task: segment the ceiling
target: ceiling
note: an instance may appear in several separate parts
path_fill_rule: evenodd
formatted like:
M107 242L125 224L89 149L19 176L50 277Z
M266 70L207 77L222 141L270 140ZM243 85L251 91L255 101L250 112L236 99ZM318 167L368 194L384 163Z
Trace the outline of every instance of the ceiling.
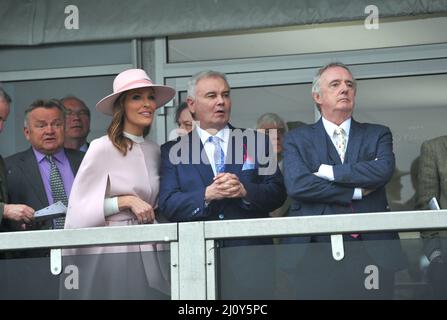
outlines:
M316 52L327 52L416 45L447 42L447 17L415 17L404 19L379 19L378 29L366 29L364 20L349 22L298 26L294 27L259 30L255 32L214 34L208 36L168 38L168 54L169 62L183 62L256 57L297 54L306 54Z

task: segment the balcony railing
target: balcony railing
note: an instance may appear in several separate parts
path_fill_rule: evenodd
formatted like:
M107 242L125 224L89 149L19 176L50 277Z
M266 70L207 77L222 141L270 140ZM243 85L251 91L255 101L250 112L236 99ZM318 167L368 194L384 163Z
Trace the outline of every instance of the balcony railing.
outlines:
M373 233L390 231L397 232L423 231L447 229L447 209L438 211L419 211L374 213L276 218L179 223L117 227L108 227L64 230L29 231L6 233L0 233L0 251L26 249L51 248L51 255L48 266L48 273L59 274L63 271L61 249L99 245L137 244L151 242L170 244L171 299L211 299L226 298L219 291L219 264L224 260L219 260L218 252L223 249L217 244L222 240L249 238L283 237L317 235L331 235L328 244L331 248L333 261L342 261L349 252L345 252L346 243L341 234L360 233Z

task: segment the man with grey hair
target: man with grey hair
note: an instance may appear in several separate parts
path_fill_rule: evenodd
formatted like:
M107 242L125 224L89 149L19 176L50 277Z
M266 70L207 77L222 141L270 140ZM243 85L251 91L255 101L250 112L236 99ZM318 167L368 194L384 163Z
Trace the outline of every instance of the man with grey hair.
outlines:
M236 159L224 159L228 155L233 157L238 153L234 149L250 151L252 148L246 142L243 146L235 145L236 138L233 134L241 132L229 124L231 106L230 89L225 75L215 71L206 71L194 75L189 82L187 102L190 111L197 124L197 128L187 135L192 139L180 139L168 142L162 146L162 165L160 195L160 210L172 221L188 221L201 219L216 220L263 216L269 208L278 208L284 200L285 196L280 172L276 170L270 175L258 175L258 166L256 154L244 155L244 161L248 158L251 163L236 163ZM198 173L205 174L204 180L195 179L193 183L189 183L192 163L181 163L177 165L172 165L172 155L169 150L176 144L193 143L195 136L200 143L198 150L204 149L208 163L200 162ZM219 209L225 203L227 210L227 216ZM260 139L267 139L264 137L253 132L253 136ZM185 152L192 153L193 149L184 147ZM248 172L254 177L247 177ZM187 202L181 199L190 199ZM259 181L254 185L253 181ZM197 190L203 191L198 194Z
M258 218L266 218L270 212L281 206L286 198L282 177L275 160L272 172L263 174L261 168L268 165L260 160L262 154L271 155L267 137L254 131L233 128L229 123L231 108L230 88L225 74L214 71L205 71L195 75L189 80L187 103L196 125L190 133L173 141L169 141L161 147L161 164L159 205L160 211L169 221L178 222L208 220L220 220ZM221 267L225 269L221 283L221 299L266 297L274 291L264 277L266 273L272 272L271 265L260 258L265 252L265 248L259 256L246 248L242 254L235 254L230 261L223 261ZM246 239L244 240L225 240L220 244L225 247L234 246L271 244L273 239ZM258 148L258 141L263 141L264 148ZM198 163L193 162L198 153L202 155L198 159ZM174 163L177 157L184 160L179 163ZM261 270L266 272L260 277ZM238 151L242 156L238 160Z
M289 216L325 215L352 213L382 212L389 211L385 188L392 176L395 166L391 131L386 126L357 122L352 118L355 102L356 82L349 68L341 63L331 63L318 70L312 86L312 97L322 117L314 124L302 126L289 132L284 142L284 170L285 182L288 194L293 200ZM293 254L305 254L303 261L313 261L307 267L303 265L297 273L300 278L302 290L298 293L306 295L306 285L311 287L321 295L317 298L392 298L394 271L401 269L405 262L397 233L391 232L383 233L347 234L343 236L345 241L345 252L351 248L356 252L344 258L344 264L335 262L331 256L322 254L314 256L313 250L295 250ZM377 286L381 290L367 290L363 284L364 268L369 264L378 266L381 275ZM285 242L299 243L330 242L329 235L315 235L289 239ZM306 271L314 274L316 264L326 267L317 283L310 283L315 277L306 277ZM361 240L367 240L362 243L366 250L359 250ZM337 274L337 276L326 277L327 272Z
M5 165L3 159L0 154L0 226L1 224L0 230L3 229L3 218L6 221L13 221L18 224L22 227L27 223L32 223L34 215L34 210L30 207L26 205L20 204L8 204L8 197L6 180ZM0 133L2 132L4 124L8 117L10 109L11 99L7 93L0 87Z
M15 154L5 159L7 171L8 192L10 201L14 203L23 203L37 210L44 208L59 200L66 205L74 178L85 153L79 151L63 148L64 138L64 108L58 99L46 100L36 100L25 110L24 133L31 146L28 150ZM31 224L26 226L27 229L36 229L49 228L54 229L63 227L63 219L55 219L48 224Z
M74 96L67 96L61 99L61 101L65 109L65 130L64 147L81 151L86 152L89 145L87 141L87 137L90 131L90 118L91 116L90 111L86 104L80 99Z

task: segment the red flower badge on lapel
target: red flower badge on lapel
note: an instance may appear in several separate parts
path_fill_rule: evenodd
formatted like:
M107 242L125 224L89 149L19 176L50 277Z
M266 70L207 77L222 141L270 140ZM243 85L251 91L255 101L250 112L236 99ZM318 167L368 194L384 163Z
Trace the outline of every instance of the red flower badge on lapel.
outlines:
M243 165L242 170L247 170L254 169L255 167L255 162L253 158L253 157L250 156L247 150L247 145L245 144L243 144L244 153L243 154Z

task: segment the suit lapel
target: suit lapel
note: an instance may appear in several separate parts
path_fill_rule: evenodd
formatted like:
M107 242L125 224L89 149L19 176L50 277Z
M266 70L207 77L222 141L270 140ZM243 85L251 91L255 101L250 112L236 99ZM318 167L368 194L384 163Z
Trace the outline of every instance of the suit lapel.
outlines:
M233 173L234 174L238 176L239 176L243 166L241 159L236 159L236 154L237 156L235 142L236 141L235 137L233 133L234 127L233 127L229 125L229 127L231 131L227 148L225 164L225 172ZM247 143L245 138L243 147L244 149L244 155L247 149Z
M320 163L325 164L335 163L337 164L342 163L335 148L332 143L329 136L327 134L322 121L321 117L320 120L312 126L314 130L313 134L315 138L315 148L317 152Z
M20 160L19 165L24 175L25 179L27 179L30 186L34 191L34 192L44 208L49 205L44 186L40 173L36 158L32 149L32 147L25 152Z
M64 149L66 155L70 165L71 171L72 169L73 176L75 176L80 166L80 162L81 164L80 160L79 162L75 155L71 153L70 149Z
M214 174L211 166L208 161L208 163L204 163L204 158L208 159L202 143L200 138L196 130L191 130L193 131L189 134L189 138L188 140L189 146L187 149L189 152L189 163L193 163L197 171L198 171L205 186L209 186L213 182ZM200 158L198 165L196 160L193 161L193 155L195 158L199 154Z
M332 162L331 164L342 164L341 159L338 153L336 148L333 143L330 137L326 134L326 138L327 144L328 153L329 157Z
M356 163L358 159L360 149L364 134L364 128L357 122L353 120L352 118L350 131L348 144L347 146L345 159L346 159L345 163Z

